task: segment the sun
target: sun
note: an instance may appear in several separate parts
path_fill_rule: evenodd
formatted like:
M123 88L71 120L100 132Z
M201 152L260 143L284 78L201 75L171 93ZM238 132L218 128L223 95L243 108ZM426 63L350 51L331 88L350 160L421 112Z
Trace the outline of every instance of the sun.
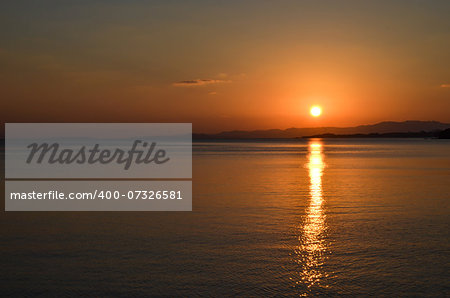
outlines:
M312 106L310 110L310 114L314 117L317 117L321 115L322 113L322 108L319 106Z

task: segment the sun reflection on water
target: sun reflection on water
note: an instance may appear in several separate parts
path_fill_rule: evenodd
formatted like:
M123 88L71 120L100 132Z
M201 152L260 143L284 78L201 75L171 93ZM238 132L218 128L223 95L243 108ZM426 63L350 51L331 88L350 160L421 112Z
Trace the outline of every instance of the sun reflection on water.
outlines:
M309 202L303 224L300 228L299 244L296 249L297 261L301 268L299 272L300 276L300 282L309 288L314 285L320 285L321 280L328 275L323 269L323 265L325 261L327 249L326 237L326 224L325 220L326 216L323 208L322 177L325 166L322 150L322 144L320 140L311 140L308 146L309 150L307 167L309 174Z

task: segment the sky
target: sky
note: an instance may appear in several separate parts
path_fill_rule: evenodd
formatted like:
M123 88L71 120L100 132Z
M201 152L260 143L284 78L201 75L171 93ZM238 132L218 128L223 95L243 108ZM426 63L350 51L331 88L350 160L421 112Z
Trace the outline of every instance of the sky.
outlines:
M188 1L18 1L0 3L0 81L2 122L193 122L193 131L210 133L238 129L246 130L295 127L346 126L375 123L381 121L432 120L450 122L450 1ZM311 105L321 105L323 116L314 118L309 115Z

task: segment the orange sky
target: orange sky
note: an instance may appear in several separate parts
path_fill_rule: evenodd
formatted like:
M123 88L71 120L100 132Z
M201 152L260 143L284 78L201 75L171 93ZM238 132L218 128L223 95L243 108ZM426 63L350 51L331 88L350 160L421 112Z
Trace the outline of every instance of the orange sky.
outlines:
M213 132L235 129L253 129L319 126L350 126L388 120L435 120L450 123L450 1L346 1L339 4L335 1L240 1L169 1L159 2L81 1L70 4L54 1L22 4L14 1L0 4L0 85L2 100L1 114L4 122L192 122L195 132ZM310 105L322 105L323 115L314 120L309 114Z

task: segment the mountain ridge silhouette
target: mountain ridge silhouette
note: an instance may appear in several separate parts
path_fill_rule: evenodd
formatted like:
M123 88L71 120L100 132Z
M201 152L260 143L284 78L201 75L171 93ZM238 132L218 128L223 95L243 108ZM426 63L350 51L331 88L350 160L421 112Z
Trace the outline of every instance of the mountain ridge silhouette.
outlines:
M437 121L429 121L410 120L401 122L393 121L385 121L373 124L362 125L350 127L318 127L296 128L279 129L257 130L248 131L240 130L226 131L214 134L193 133L193 139L250 139L269 138L273 139L282 138L296 138L314 135L331 134L348 134L401 133L426 132L441 131L450 128L450 123L444 123Z

